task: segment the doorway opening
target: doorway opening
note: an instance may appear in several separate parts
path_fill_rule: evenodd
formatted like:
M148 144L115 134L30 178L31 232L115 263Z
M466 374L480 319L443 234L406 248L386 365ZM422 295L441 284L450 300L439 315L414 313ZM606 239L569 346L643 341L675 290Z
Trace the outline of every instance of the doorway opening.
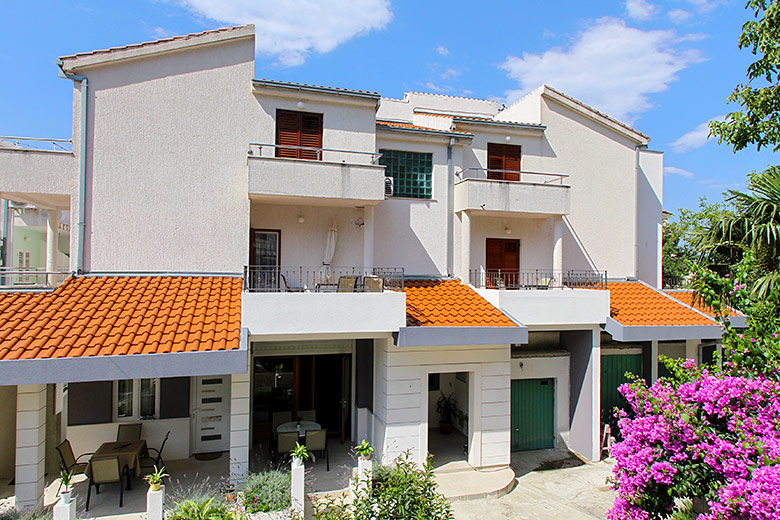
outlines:
M329 439L343 443L351 439L351 410L352 406L351 387L351 354L329 354L325 355L310 355L259 357L253 358L253 445L265 448L271 446L280 427L284 430L284 423L306 421L313 423L326 430Z
M456 373L431 373L428 377L428 422L429 426L428 441L428 451L433 457L433 467L438 468L446 465L467 462L469 457L469 388L470 372L458 372Z

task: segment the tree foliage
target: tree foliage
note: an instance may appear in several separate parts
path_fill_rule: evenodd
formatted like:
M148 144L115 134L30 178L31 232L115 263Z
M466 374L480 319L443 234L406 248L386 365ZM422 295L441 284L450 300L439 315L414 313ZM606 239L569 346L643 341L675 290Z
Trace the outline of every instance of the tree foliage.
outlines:
M780 150L780 79L780 3L776 0L750 0L745 7L753 12L755 18L744 23L739 41L739 49L749 49L758 59L747 68L747 82L738 84L728 99L729 102L739 104L744 110L729 113L723 121L714 121L710 123L710 134L719 138L719 143L727 143L736 151L743 149L750 145L755 145L758 150L765 147L771 147L776 151Z

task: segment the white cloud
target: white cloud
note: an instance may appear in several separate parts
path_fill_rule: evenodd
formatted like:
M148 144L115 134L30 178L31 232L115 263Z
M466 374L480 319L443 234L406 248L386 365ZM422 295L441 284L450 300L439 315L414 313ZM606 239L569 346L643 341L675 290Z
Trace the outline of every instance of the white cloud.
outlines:
M673 23L678 24L683 22L687 20L692 16L690 12L683 9L676 8L669 11L667 14L670 19Z
M665 176L673 175L680 176L686 178L693 178L694 174L687 170L680 168L672 166L667 166L663 168L663 172Z
M174 34L170 31L159 26L151 29L150 31L153 36L158 39L168 38Z
M435 92L444 92L450 90L448 87L441 87L437 85L430 81L427 81L424 86L429 90Z
M541 54L524 53L522 57L511 56L501 65L519 85L518 89L506 92L508 101L513 102L541 84L549 84L619 119L631 122L654 105L648 99L649 94L666 91L677 78L677 73L701 59L697 50L679 50L680 39L674 31L657 30L645 31L627 26L621 19L602 18L579 35L568 49L552 48Z
M722 0L688 0L688 3L692 5L701 13L708 13L712 11L720 5L726 2Z
M709 138L709 122L717 120L722 120L726 116L721 115L710 119L698 125L692 130L686 133L670 144L670 146L674 152L680 153L684 153L704 146Z
M452 68L448 68L439 76L443 79L451 79L459 77L461 75L461 71Z
M441 55L445 56L449 54L449 49L444 46L440 45L436 48L436 52L440 55Z
M301 65L311 53L326 53L352 38L386 26L392 19L389 0L211 0L178 0L184 7L197 14L218 22L228 24L242 24L253 23L256 27L256 47L258 52L276 57L281 65L292 66Z
M656 6L655 6L646 0L627 0L625 3L626 12L630 18L640 21L645 21L651 19L656 14L657 10Z

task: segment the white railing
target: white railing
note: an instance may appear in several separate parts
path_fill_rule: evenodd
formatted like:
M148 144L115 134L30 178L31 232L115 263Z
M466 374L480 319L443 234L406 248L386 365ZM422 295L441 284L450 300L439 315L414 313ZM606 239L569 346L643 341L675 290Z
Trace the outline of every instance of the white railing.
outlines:
M404 287L404 268L373 268L321 266L317 267L295 266L261 266L251 265L244 268L244 290L251 292L382 292L386 290L402 291Z
M494 179L505 182L516 182L538 184L547 184L564 185L564 179L570 176L566 174L541 172L493 169L485 168L469 168L459 172L458 175L461 179L480 179L489 180L491 176L497 176L504 177L506 173L513 176L517 175L519 180L513 181L498 179Z
M376 165L381 155L381 153L360 151L325 148L259 143L250 143L248 153L249 157L280 158L296 158L305 160L335 162L347 164L367 164ZM289 152L295 152L300 151L299 157L289 157ZM365 159L366 162L360 162L360 159ZM286 156L284 152L288 152Z
M59 286L71 273L67 271L48 271L44 268L38 268L0 267L0 290L7 289L33 289Z
M10 149L51 151L72 153L72 140L68 139L37 138L14 136L0 136L0 140L13 145ZM44 147L44 143L50 144L52 148ZM4 148L0 143L0 149Z

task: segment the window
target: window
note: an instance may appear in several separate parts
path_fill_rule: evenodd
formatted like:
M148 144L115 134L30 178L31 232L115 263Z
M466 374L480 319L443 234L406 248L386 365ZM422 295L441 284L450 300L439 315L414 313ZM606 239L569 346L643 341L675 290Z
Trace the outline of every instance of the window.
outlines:
M394 192L394 197L404 197L426 199L432 199L432 153L413 152L394 150L384 150L380 149L378 153L382 154L378 163L386 166L385 175L393 178Z
M493 143L488 143L488 178L493 180L520 181L520 169L521 147L517 145L512 145Z
M323 121L322 114L311 113L282 110L277 110L276 121L276 144L282 146L305 147L314 149L284 148L277 145L276 152L277 157L314 160L322 160L321 153L317 149L322 148Z
M114 419L118 421L127 420L144 420L153 419L158 416L159 403L157 389L158 383L158 379L141 379L139 380L119 380L114 383Z
M29 270L31 266L31 252L28 250L18 250L18 267L20 271ZM33 282L32 276L30 275L23 274L18 276L18 283L24 284L28 284Z

